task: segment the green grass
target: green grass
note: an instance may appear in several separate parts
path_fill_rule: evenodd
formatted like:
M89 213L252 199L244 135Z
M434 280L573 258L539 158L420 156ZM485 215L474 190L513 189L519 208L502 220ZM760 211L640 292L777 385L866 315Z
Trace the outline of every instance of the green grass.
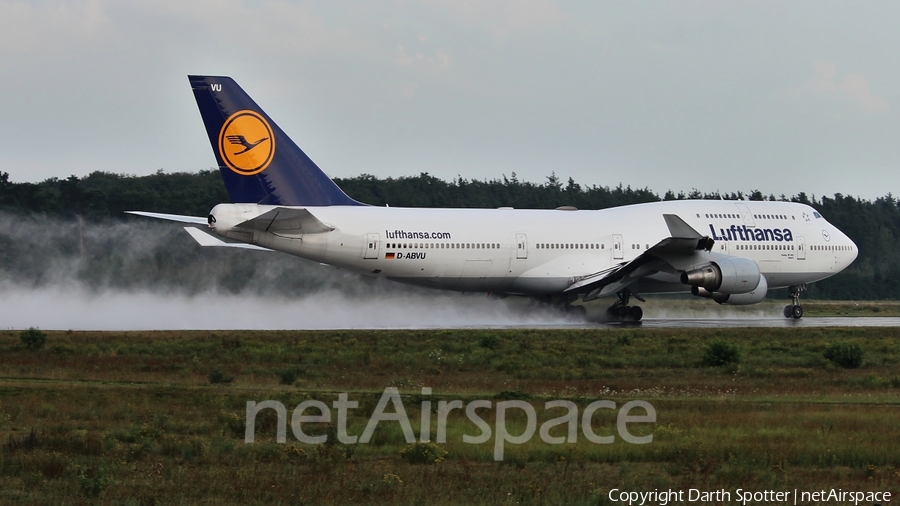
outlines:
M846 316L859 317L863 316L874 317L880 316L887 317L895 317L900 316L900 302L892 301L861 301L857 302L853 301L804 301L803 304L806 316Z
M0 503L47 504L343 504L347 503L456 504L480 503L599 504L611 488L639 490L674 488L900 490L900 455L894 449L900 433L896 410L900 409L900 328L687 330L655 329L234 332L49 332L44 350L26 350L15 332L0 332L0 461ZM568 399L582 408L597 399L651 401L657 413L657 423L633 427L635 434L654 434L650 444L592 444L580 434L577 444L548 445L536 435L524 445L506 445L504 462L493 462L493 438L483 445L464 444L461 436L479 432L459 410L449 416L445 457L435 464L412 464L400 454L408 446L397 423L382 422L369 445L301 445L287 428L287 444L274 443L276 417L271 409L259 413L255 444L244 444L245 402L274 399L291 409L304 400L317 399L330 405L341 391L360 403L349 418L349 434L360 435L386 386L399 387L413 429L418 433L421 400L439 401L525 399L536 408L540 423L563 412L543 409L547 400ZM822 355L835 342L858 342L865 355L859 369L837 368ZM705 348L721 340L739 348L741 362L720 367L701 366ZM598 435L615 435L615 412L601 409L592 421ZM524 417L514 415L506 421L513 435L524 430ZM233 378L229 384L209 384L212 370ZM421 396L421 387L432 387L432 396ZM493 409L482 416L493 427ZM563 425L550 435L565 435ZM308 433L323 433L311 424Z

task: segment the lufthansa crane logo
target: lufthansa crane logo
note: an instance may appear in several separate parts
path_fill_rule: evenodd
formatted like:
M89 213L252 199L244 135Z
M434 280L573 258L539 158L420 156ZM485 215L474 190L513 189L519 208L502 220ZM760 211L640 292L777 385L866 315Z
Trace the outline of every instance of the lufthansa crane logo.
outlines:
M221 158L230 169L239 175L250 176L260 173L268 167L274 157L275 151L274 133L268 121L256 112L248 110L242 110L231 115L224 123L219 134L218 147Z

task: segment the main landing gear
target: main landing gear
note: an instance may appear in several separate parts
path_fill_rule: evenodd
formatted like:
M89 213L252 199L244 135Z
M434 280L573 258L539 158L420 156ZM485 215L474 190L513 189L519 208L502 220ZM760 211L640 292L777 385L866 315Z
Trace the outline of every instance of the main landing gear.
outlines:
M556 296L532 297L529 307L529 311L535 310L544 311L549 311L557 315L561 315L567 318L578 320L586 320L587 316L587 310L585 306L572 304L577 299L573 293L572 295Z
M628 306L629 299L632 295L640 301L645 302L643 299L627 290L617 293L618 300L611 306L607 310L607 318L611 321L641 321L643 314L642 308L638 306Z
M792 300L792 304L785 306L783 312L785 318L800 319L803 315L803 311L799 301L801 292L807 289L806 284L802 284L798 285L793 285L789 286L790 296Z
M564 313L568 316L580 320L586 320L587 316L587 311L585 307L581 305L574 305L570 304L565 306L564 307Z

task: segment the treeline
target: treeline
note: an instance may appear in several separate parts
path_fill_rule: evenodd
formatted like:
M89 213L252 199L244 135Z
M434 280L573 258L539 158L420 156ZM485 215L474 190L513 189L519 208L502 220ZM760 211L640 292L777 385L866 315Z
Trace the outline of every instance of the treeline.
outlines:
M515 176L487 180L469 180L462 178L446 181L423 172L419 176L380 179L368 174L334 181L351 197L371 205L402 207L447 207L492 208L504 206L519 208L552 208L569 205L582 209L600 209L628 204L677 199L778 200L806 203L812 206L843 231L859 246L860 254L856 262L843 273L811 286L808 297L825 299L900 299L900 202L889 193L872 201L836 194L832 197L812 198L803 193L789 197L762 194L758 191L728 193L668 192L661 196L646 188L591 186L581 185L570 178L564 183L553 173L542 183L522 181ZM218 170L206 170L195 173L158 173L141 177L95 172L83 178L49 179L39 183L17 183L10 181L7 173L0 172L0 210L19 214L46 215L65 219L104 220L123 220L125 210L149 210L157 212L203 216L216 204L229 201Z
M0 209L14 212L40 214L65 218L80 216L85 219L125 218L124 210L152 210L166 213L205 216L215 204L229 201L219 171L208 170L197 173L177 173L167 174L161 171L149 176L138 177L101 172L95 172L83 178L72 176L66 179L51 178L39 183L16 183L9 181L8 173L0 172Z

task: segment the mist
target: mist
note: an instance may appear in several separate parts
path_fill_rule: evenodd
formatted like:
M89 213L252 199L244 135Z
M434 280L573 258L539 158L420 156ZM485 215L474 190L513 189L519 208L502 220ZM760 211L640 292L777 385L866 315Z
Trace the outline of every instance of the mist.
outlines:
M499 300L485 295L431 290L368 277L280 253L227 248L204 248L195 243L179 224L138 217L95 222L0 213L0 329L39 328L49 330L165 330L409 328L585 326L552 311L541 310L520 296ZM655 320L703 319L780 320L783 301L769 301L755 306L720 306L705 298L655 296L642 303L645 323ZM601 319L612 299L604 299L588 304L589 319Z
M522 300L489 300L485 295L435 291L369 278L280 253L200 247L176 224L137 218L92 222L0 213L0 328L15 329L34 327L51 330L303 329L370 328L416 328L567 324L567 319L554 314L523 310Z

